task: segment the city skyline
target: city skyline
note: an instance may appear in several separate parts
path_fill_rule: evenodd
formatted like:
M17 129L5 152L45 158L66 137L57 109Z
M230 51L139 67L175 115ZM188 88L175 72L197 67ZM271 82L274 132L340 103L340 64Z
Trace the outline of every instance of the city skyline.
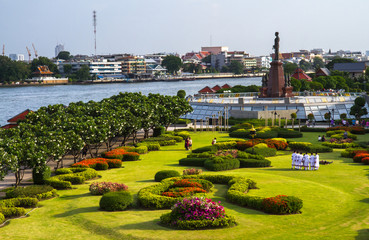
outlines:
M363 0L343 1L326 0L325 2L314 0L299 2L288 0L279 1L265 0L259 2L236 0L229 1L215 0L184 0L180 1L160 0L156 1L148 0L137 2L112 0L107 3L95 1L66 1L62 3L39 0L29 2L24 0L15 2L0 0L0 26L2 30L0 45L5 45L5 55L14 54L23 54L27 57L26 46L31 49L34 42L39 56L53 57L56 44L61 42L72 55L79 54L93 55L94 51L94 41L92 13L95 9L97 13L97 54L127 53L140 54L159 52L176 52L181 54L192 51L199 51L202 46L228 46L230 50L244 50L253 55L266 55L273 52L272 47L275 30L279 31L281 39L281 52L297 51L301 49L321 48L334 51L341 50L368 51L369 32L364 31L365 13L359 9L368 9L369 3Z

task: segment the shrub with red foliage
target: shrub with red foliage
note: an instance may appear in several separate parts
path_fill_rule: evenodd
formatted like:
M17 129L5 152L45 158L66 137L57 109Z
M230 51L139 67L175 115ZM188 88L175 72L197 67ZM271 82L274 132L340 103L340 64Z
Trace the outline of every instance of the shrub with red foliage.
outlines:
M363 164L368 165L369 165L369 157L366 157L361 160Z
M353 161L356 163L362 163L362 159L365 158L369 157L369 153L359 153L357 154L353 157Z
M185 197L190 196L196 193L206 193L206 190L203 189L198 187L181 187L179 188L174 188L170 189L166 192L164 192L163 191L162 196L172 197L174 198L181 197Z
M340 126L336 127L332 127L325 129L328 131L342 130L351 132L353 134L365 134L365 129L363 127L359 126L355 126L347 127L343 126Z
M261 139L257 138L257 139L245 141L246 142L237 142L237 149L242 151L248 148L253 147L253 145L256 145L260 143L264 143L267 144L269 148L274 148L278 150L285 150L288 146L288 144L286 142L272 139Z
M118 159L114 159L98 158L92 158L94 159L89 159L83 160L80 162L73 164L72 167L83 167L92 168L96 170L104 170L108 168L117 168L121 167L122 163L122 161ZM107 166L107 167L105 166L106 164Z
M251 141L245 141L243 142L237 142L236 147L237 149L243 151L248 148L251 148L253 145Z
M288 214L299 213L302 206L302 200L298 198L291 196L281 195L277 196L263 199L262 204L262 208L264 212L275 214Z

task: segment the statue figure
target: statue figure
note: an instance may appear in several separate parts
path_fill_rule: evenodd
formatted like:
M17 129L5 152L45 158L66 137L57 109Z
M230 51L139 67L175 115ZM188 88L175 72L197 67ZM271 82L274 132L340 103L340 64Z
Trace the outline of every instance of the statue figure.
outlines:
M275 50L275 55L274 60L278 61L279 59L279 43L280 39L279 36L279 32L275 32L276 39L275 37L273 49Z
M262 87L267 87L267 78L265 74L262 78Z

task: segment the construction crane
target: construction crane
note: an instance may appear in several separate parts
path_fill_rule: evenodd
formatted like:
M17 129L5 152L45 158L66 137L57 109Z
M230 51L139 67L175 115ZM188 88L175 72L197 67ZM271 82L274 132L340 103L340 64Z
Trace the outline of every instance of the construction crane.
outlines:
M32 45L35 55L36 58L38 58L38 54L35 47L33 43L32 44Z
M26 45L26 48L28 53L29 59L29 64L31 61L31 53L28 47Z

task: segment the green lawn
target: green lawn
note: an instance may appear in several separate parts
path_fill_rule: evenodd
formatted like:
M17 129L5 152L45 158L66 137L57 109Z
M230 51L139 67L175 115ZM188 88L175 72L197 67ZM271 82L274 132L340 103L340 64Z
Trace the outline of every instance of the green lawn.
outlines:
M278 156L269 158L272 162L272 168L240 169L221 172L208 172L204 174L224 174L245 176L257 181L259 190L251 190L250 194L261 196L274 196L280 194L293 195L302 199L304 203L302 214L294 215L270 215L254 210L240 207L226 202L224 198L227 187L223 185L216 185L214 191L208 196L217 201L222 201L228 214L235 216L239 226L225 229L193 231L177 230L168 229L158 224L160 215L171 210L152 210L136 209L120 212L106 212L97 210L101 196L93 196L89 194L88 188L89 184L79 185L74 189L70 190L58 191L60 197L41 202L41 206L30 213L30 217L16 220L11 220L10 224L0 229L0 239L173 239L177 240L184 239L363 239L369 239L369 166L352 163L352 160L340 157L340 150L336 150L332 153L320 154L320 160L334 160L332 165L321 166L320 171L300 171L290 170L291 165L290 154L280 152ZM94 181L109 181L127 184L133 193L137 193L141 188L156 183L152 180L157 171L167 169L174 169L181 172L185 167L178 166L178 160L188 154L182 143L176 146L163 147L161 151L151 153L142 156L142 161L124 163L125 168L99 172L103 178ZM217 137L218 141L228 139L227 134L206 132L191 134L194 148L210 145L212 138ZM304 133L304 138L294 140L317 142L317 136L321 133ZM360 136L361 141L366 139Z

